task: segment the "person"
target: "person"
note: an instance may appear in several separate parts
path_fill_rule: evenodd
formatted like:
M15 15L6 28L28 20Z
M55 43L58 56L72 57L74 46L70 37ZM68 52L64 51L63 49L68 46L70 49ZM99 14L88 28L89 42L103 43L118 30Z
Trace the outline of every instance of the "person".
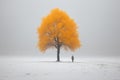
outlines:
M72 54L71 59L73 63L74 61L74 56Z

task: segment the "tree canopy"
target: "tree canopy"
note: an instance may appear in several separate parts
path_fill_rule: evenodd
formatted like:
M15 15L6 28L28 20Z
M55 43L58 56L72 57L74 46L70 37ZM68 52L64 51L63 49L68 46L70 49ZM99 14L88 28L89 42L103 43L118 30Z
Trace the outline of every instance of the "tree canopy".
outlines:
M42 50L43 52L47 50L48 48L53 47L58 48L56 49L63 47L65 50L69 50L68 49L73 51L78 48L80 47L80 42L77 29L78 28L76 22L75 24L74 20L69 17L66 12L63 11L58 8L54 8L56 9L51 10L50 14L49 14L45 17L43 18L41 23L39 27L38 28L38 46L41 52Z

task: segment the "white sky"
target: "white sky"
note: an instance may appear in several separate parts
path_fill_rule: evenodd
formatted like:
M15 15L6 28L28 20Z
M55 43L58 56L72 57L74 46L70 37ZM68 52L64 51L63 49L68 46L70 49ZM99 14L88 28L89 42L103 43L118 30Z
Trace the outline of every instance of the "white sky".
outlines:
M57 7L65 11L69 14L69 16L75 20L79 27L80 40L81 40L83 46L78 51L74 52L76 56L93 56L91 57L98 56L102 56L106 57L113 56L120 57L120 35L119 37L120 31L120 1L118 0L0 0L0 55L27 55L31 55L40 56L39 53L40 53L36 47L37 43L37 36L36 31L38 26L40 25L42 17L47 16L45 15L49 14L50 10ZM54 50L49 50L51 51L47 51L45 55L47 56L51 55L55 55L56 57L56 51ZM61 55L65 53L67 53L62 50Z

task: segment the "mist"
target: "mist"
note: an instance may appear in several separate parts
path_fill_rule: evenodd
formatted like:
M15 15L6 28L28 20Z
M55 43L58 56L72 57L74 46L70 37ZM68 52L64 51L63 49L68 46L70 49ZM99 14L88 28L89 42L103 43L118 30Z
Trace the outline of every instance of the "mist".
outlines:
M64 1L58 0L57 1L53 0L49 1L50 0L33 0L35 1L29 0L0 0L0 55L3 56L42 56L44 57L38 49L37 46L38 39L37 30L38 27L41 23L42 18L49 14L50 10L57 7L58 8L65 11L76 23L78 27L79 37L81 41L82 44L81 48L73 52L61 50L61 55L65 55L68 56L72 54L73 54L78 57L120 57L120 35L119 37L120 31L119 33L120 25L120 8L119 10L120 4L119 6L120 1L118 0L81 0L77 1L69 0ZM56 56L56 49L49 49L44 53L45 57L54 56Z

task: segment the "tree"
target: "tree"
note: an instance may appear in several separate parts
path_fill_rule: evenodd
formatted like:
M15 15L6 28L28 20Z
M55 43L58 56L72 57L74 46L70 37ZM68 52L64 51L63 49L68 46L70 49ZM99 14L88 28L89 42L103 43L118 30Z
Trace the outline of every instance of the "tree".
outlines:
M45 51L49 48L53 47L57 49L57 60L59 63L60 59L60 50L62 47L66 50L68 50L68 49L72 51L73 51L78 48L80 47L80 43L77 30L77 26L73 19L72 19L63 11L57 8L56 8L52 10L51 10L50 14L49 14L45 17L42 19L42 23L41 24L38 28L38 49L39 47L40 51L44 52Z

